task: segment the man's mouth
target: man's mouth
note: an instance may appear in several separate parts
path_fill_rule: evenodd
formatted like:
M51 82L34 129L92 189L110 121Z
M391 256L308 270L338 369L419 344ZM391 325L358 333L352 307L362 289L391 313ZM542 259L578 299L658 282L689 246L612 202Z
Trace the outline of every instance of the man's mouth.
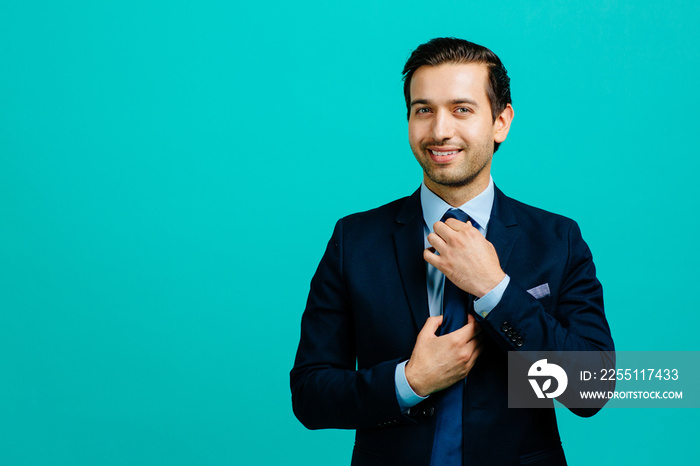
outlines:
M428 150L434 155L439 156L443 156L452 155L457 153L461 150L440 151L434 150Z
M426 149L430 155L432 160L437 163L447 163L454 159L457 154L463 150L458 148L456 149L450 148L448 149Z

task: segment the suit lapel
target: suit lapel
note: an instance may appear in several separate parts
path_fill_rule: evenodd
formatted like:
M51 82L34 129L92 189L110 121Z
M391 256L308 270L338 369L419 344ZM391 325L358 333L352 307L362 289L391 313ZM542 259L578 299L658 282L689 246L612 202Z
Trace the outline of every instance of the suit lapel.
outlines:
M513 212L511 204L513 201L507 197L497 188L495 188L495 196L486 238L494 245L498 255L501 267L504 271L518 235L517 221Z
M417 330L421 329L429 315L426 282L426 266L423 257L424 242L423 223L424 223L421 209L419 189L405 201L396 219L397 227L394 233L394 242L398 266L403 286Z

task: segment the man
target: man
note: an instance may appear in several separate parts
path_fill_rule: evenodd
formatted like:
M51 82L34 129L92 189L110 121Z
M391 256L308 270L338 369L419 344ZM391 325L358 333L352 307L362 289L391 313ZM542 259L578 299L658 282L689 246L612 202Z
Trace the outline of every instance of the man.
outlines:
M291 379L294 412L307 428L348 428L357 430L352 465L566 465L553 409L508 409L507 404L507 351L569 351L614 350L603 308L602 292L589 251L574 221L511 200L494 186L490 171L493 153L507 136L513 116L507 72L496 55L486 48L458 39L440 37L418 47L407 61L404 72L410 146L424 173L423 184L412 196L339 220L313 280L301 328L301 338ZM572 410L580 415L591 415L595 410Z

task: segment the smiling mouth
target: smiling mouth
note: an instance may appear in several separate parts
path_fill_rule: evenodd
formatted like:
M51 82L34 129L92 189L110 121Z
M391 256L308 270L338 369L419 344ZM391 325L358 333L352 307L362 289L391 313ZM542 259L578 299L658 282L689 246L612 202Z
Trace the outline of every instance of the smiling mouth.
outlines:
M456 154L461 151L461 149L445 151L440 151L428 149L428 150L432 155L437 156L448 156Z
M447 164L457 157L457 155L463 150L459 148L453 149L448 149L439 150L435 149L427 149L428 154L434 163L439 164Z

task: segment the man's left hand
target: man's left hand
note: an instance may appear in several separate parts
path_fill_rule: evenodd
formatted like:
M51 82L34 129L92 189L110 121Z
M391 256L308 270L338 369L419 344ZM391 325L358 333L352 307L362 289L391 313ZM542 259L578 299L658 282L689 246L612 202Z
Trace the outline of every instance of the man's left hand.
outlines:
M495 249L469 221L465 223L450 217L445 222L437 221L434 226L434 233L430 233L427 238L433 248L424 249L424 259L442 272L453 283L461 289L478 298L482 297L498 285L505 276L500 266L499 260Z

